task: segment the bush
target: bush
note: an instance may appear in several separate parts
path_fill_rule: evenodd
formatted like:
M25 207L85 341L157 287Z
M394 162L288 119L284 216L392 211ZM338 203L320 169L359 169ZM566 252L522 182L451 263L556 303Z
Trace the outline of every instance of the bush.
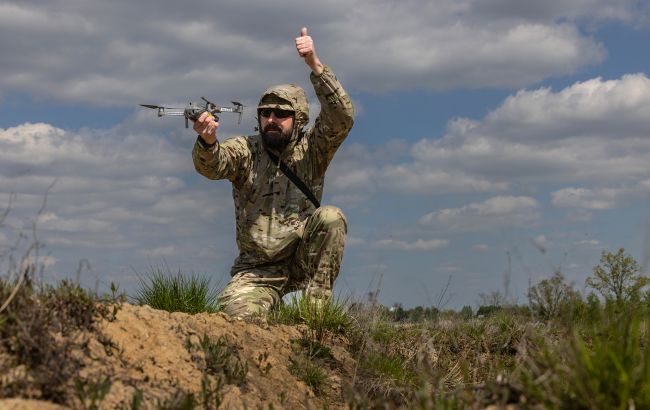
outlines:
M528 289L528 296L530 307L536 315L546 320L557 317L563 312L565 312L580 299L579 293L574 290L571 285L566 282L561 272L556 271L550 279L545 279Z
M141 286L134 299L138 305L148 305L155 309L164 310L170 312L182 312L192 314L205 312L213 313L218 311L217 292L210 287L210 279L192 274L188 278L180 270L175 274L166 269L153 268L150 274L144 278L140 277Z
M18 395L49 400L59 403L66 402L66 386L78 373L80 362L73 352L82 349L86 340L83 332L95 330L96 323L102 319L113 320L124 297L116 295L116 289L113 285L113 295L100 298L95 294L81 288L79 284L64 280L55 286L47 285L35 285L28 275L7 307L0 315L0 351L7 352L12 359L0 362L0 374L15 374L2 381L0 388L0 397L11 397ZM0 300L7 300L9 293L14 287L0 280ZM22 369L24 373L16 375L16 369Z

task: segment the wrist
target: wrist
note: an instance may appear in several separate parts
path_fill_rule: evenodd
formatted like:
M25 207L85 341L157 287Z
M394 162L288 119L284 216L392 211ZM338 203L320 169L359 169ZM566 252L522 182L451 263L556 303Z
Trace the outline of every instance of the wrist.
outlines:
M198 135L197 141L202 148L207 149L213 148L217 143L216 137L215 139L212 143L208 142L200 135Z
M323 73L324 66L318 58L318 57L314 56L311 60L307 61L307 64L311 69L314 74L318 76Z

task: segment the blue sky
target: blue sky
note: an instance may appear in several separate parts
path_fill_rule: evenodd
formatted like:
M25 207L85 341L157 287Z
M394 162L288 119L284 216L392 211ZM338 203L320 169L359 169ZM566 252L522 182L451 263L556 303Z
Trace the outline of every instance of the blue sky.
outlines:
M480 294L499 291L524 304L527 285L548 277L558 268L580 291L603 251L623 247L646 267L648 258L650 171L649 5L644 1L556 0L535 3L516 0L480 0L315 2L277 1L206 2L127 1L55 0L46 3L31 1L0 1L0 204L12 206L0 230L3 270L27 249L35 224L46 281L80 275L83 284L105 290L112 280L131 293L137 287L138 277L155 265L210 275L214 284L225 284L235 253L233 204L228 181L208 181L194 172L190 154L195 138L179 119L161 118L137 105L141 103L184 104L204 96L224 105L235 98L249 107L240 126L233 115L223 114L220 139L253 132L255 103L267 86L294 81L307 89L314 115L318 111L308 79L308 69L295 53L293 39L305 24L323 62L331 66L350 94L358 111L355 126L327 173L324 203L340 206L348 217L350 230L337 293L359 299L378 289L382 304L435 305L449 279L447 307L476 306Z

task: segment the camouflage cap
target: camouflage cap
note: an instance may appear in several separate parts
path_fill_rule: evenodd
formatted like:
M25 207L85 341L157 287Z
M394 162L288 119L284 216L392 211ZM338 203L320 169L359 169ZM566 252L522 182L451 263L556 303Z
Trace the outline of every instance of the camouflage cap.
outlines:
M295 111L294 107L292 106L290 102L274 94L268 94L263 96L258 106L258 110L265 108L272 108L286 110L291 111Z
M270 87L262 94L258 106L258 110L262 108L275 108L287 110L295 112L294 118L296 131L300 131L309 121L309 108L305 92L300 86L293 84L283 84Z

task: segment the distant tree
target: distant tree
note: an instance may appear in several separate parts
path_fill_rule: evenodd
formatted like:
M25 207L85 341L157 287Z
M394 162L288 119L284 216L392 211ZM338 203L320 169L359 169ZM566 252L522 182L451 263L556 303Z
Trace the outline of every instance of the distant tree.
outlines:
M504 295L499 291L495 291L488 293L479 293L480 303L481 306L490 306L503 307L506 303L506 299Z
M548 319L558 316L561 312L576 301L580 299L579 293L574 290L571 284L567 283L561 272L558 269L551 278L543 280L528 289L528 298L530 307L534 313L543 318Z
M465 319L469 319L473 317L473 311L471 306L467 305L465 306L463 306L460 313L462 318Z
M639 300L641 295L641 290L649 283L648 278L641 273L641 269L639 265L633 257L625 253L624 248L620 248L616 254L603 250L599 265L593 268L593 277L587 278L586 284L597 291L604 297L606 301L612 301L619 303L628 301Z

